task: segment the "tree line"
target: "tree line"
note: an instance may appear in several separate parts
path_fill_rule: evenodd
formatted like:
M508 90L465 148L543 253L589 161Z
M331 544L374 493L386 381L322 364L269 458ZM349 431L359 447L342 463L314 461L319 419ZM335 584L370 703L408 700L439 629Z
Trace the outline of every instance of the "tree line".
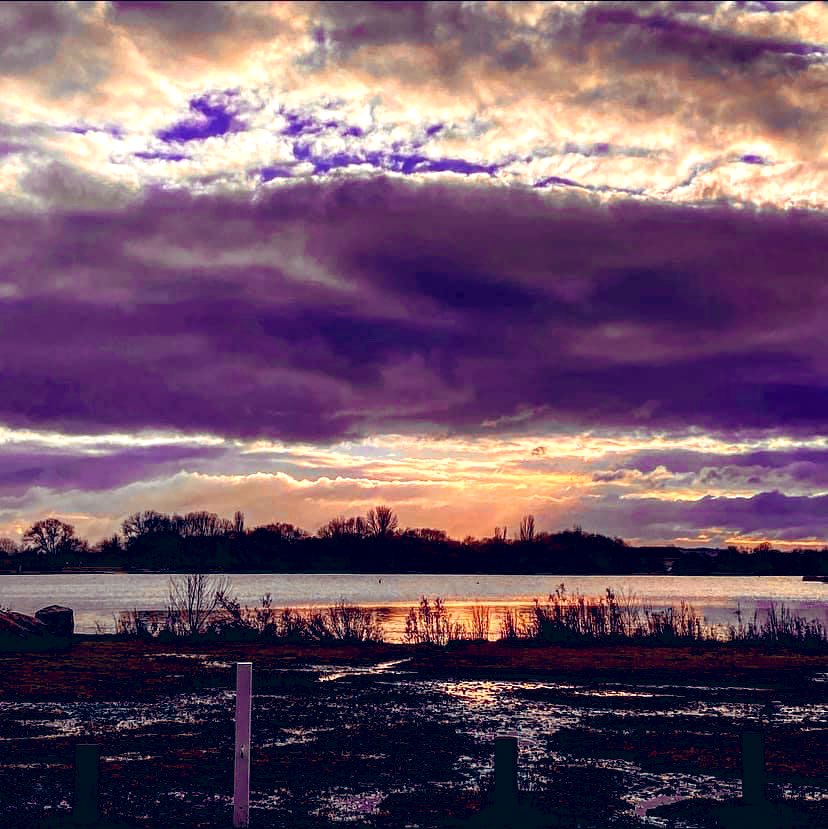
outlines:
M0 538L0 560L5 570L58 570L68 567L101 567L174 572L374 572L631 574L636 573L790 575L828 575L828 548L779 551L766 542L751 549L732 547L716 550L690 550L674 547L639 547L628 545L623 539L585 531L579 526L556 532L538 531L534 516L525 515L511 536L506 526L497 526L490 537L453 539L443 530L425 527L401 528L397 514L389 505L377 505L364 515L334 517L312 534L290 523L278 522L248 528L241 510L229 520L209 511L193 511L183 515L144 510L125 517L119 532L93 545L77 535L73 525L52 517L37 521L23 534L21 544L9 538Z

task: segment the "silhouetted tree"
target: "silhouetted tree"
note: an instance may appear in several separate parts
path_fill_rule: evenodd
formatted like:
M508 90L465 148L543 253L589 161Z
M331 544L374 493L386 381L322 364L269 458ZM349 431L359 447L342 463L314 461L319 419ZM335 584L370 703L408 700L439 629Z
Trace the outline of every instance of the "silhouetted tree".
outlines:
M256 529L263 530L277 537L278 541L294 542L307 538L308 534L302 529L286 522L275 522Z
M226 519L221 518L215 513L204 511L194 511L182 516L175 515L172 522L181 537L206 538L213 538L229 534L232 529L232 523Z
M231 572L235 569L251 572L311 572L550 573L664 573L671 565L675 574L723 574L828 575L828 548L781 551L764 542L752 550L732 546L726 550L693 551L675 547L628 547L622 539L584 531L580 526L557 532L538 532L531 514L521 520L515 543L510 543L505 526L495 528L494 537L478 539L468 535L462 543L449 537L445 531L427 527L398 530L398 519L390 507L380 505L361 516L333 518L312 536L288 522L277 522L245 531L243 514L238 511L231 522L205 510L172 516L151 510L134 513L123 520L123 537L113 536L98 543L95 548L97 562L122 563L132 569L183 572ZM89 561L87 542L74 536L74 528L54 518L36 523L26 534L24 550L19 550L13 539L0 539L0 558L9 569L8 555L23 552L14 569L39 569Z
M128 543L143 536L152 534L169 532L172 528L172 521L169 516L153 510L146 510L130 514L122 523L122 531Z
M20 552L20 546L15 540L9 537L0 537L0 556L11 556Z
M27 548L39 556L51 558L77 549L79 540L75 538L75 530L73 526L54 518L49 518L36 522L27 530L23 537Z
M120 538L116 532L111 536L103 539L94 547L94 551L101 555L109 557L116 557L122 553L123 549Z
M375 537L382 538L388 538L394 534L398 526L398 519L391 507L384 505L379 505L367 512L366 519L366 525L368 534Z
M535 538L535 519L533 515L530 514L525 516L521 520L519 530L519 540L523 542L532 542Z
M330 539L361 538L365 536L368 532L365 518L361 516L346 518L342 515L332 519L317 530L317 535L321 538Z
M410 528L405 530L403 535L410 538L414 538L423 541L434 544L443 544L449 541L447 533L443 530L428 528Z

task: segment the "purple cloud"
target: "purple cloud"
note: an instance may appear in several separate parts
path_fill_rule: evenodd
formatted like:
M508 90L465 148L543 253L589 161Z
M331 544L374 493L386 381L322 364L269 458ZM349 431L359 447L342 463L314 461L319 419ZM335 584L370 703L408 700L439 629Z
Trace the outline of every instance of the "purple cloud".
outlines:
M409 153L393 152L384 153L375 151L359 152L341 152L328 155L319 155L311 144L298 142L293 147L294 157L299 161L306 161L312 163L316 174L357 165L367 164L379 169L402 173L406 175L449 172L465 175L484 173L492 177L503 164L493 164L485 165L458 158L433 158L413 150Z
M22 75L54 60L64 39L71 34L76 34L82 26L70 6L60 3L21 3L7 5L0 21L0 41L5 45L0 51L0 75Z
M742 35L693 23L684 22L668 15L641 15L634 9L601 5L589 9L585 16L584 34L601 27L624 30L628 37L622 48L630 45L630 30L637 30L636 45L645 47L645 51L636 57L633 52L627 52L628 59L641 61L658 60L658 53L666 57L677 54L701 63L702 71L709 71L713 67L746 67L770 56L779 60L786 69L795 71L807 69L808 59L822 57L827 52L821 45Z
M200 462L221 456L224 450L213 447L174 446L137 447L102 455L85 455L34 449L4 450L0 455L0 494L14 494L37 486L58 491L74 490L97 491L115 488L143 479L180 472L182 468L191 468Z
M24 152L27 150L27 146L15 142L5 141L0 138L0 157Z
M752 467L757 466L770 470L783 469L792 465L802 464L828 467L828 449L817 449L802 447L798 448L771 451L765 450L734 454L726 454L673 450L636 454L624 461L624 468L638 470L646 474L661 466L677 474L698 472L707 467Z
M119 26L128 27L132 34L145 35L155 41L161 40L179 46L183 44L192 47L192 41L197 40L199 45L208 49L215 46L217 41L241 38L255 41L271 37L277 30L276 24L261 4L223 2L219 0L204 0L198 3L181 3L174 0L113 0L105 10L107 20ZM157 47L157 42L148 45Z
M593 118L626 109L637 116L683 116L704 132L717 122L748 122L772 133L791 136L819 148L824 130L822 115L826 98L811 70L823 67L828 53L824 45L777 36L764 37L733 31L715 21L708 4L594 4L577 10L550 3L530 30L505 14L492 13L488 4L421 3L412 4L326 3L316 9L317 46L307 63L317 67L364 62L364 69L374 75L394 74L406 82L416 84L433 79L433 72L423 72L398 46L431 50L436 71L445 82L462 83L470 66L484 73L523 73L524 81L540 92L547 83L555 94L558 86L530 69L561 61L569 64L572 74L596 76L599 80L573 95L572 102L583 104ZM376 50L401 51L389 60L375 59Z
M135 157L148 160L157 160L172 161L176 162L189 159L190 157L181 153L167 152L160 152L142 151L142 152L133 153Z
M784 540L824 536L826 527L825 515L828 508L828 495L810 496L789 496L777 491L761 493L749 498L707 496L695 501L671 501L655 499L621 499L609 497L602 499L600 503L576 512L573 518L585 526L607 529L627 537L663 538L694 537L697 533L720 528L727 534L757 535Z
M285 167L275 166L262 167L259 172L260 180L265 183L277 178L289 178L293 176L293 174L291 170Z
M81 430L150 427L321 440L385 429L492 432L490 424L523 412L535 412L508 428L535 428L540 418L559 427L586 427L824 432L828 374L812 348L822 329L821 267L828 231L824 216L622 204L599 208L571 196L559 202L533 192L492 190L479 185L409 184L380 178L326 184L289 184L256 200L158 192L121 211L9 217L3 231L22 266L8 271L20 294L0 300L4 323L0 336L0 422ZM298 232L304 234L307 263L263 260L256 252L262 239ZM335 275L333 283L307 279L307 268ZM77 276L70 291L63 276L69 266ZM233 264L221 261L232 250Z
M539 180L534 183L534 187L539 188L543 188L552 185L559 185L569 187L583 188L585 186L573 180L564 177L554 176L550 176Z

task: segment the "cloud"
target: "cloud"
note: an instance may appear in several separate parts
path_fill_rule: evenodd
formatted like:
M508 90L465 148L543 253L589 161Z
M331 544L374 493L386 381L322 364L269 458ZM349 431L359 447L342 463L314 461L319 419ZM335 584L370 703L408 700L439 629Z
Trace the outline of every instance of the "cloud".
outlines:
M539 422L581 426L811 431L822 428L828 393L828 366L814 349L821 336L819 269L827 233L822 218L718 209L672 209L629 203L612 207L473 185L416 185L382 178L284 186L257 200L156 192L115 212L66 210L47 219L16 214L6 255L7 290L3 305L0 417L10 424L76 430L156 428L322 441L401 427L410 432L429 426L470 434L493 427L530 429Z
M222 449L207 447L163 446L135 448L101 455L75 454L68 452L45 451L41 448L7 450L0 453L0 493L7 495L26 491L34 487L50 489L54 492L73 490L98 491L117 488L134 481L166 475L177 471L188 464L220 456Z
M608 533L652 540L695 539L696 543L710 543L711 538L749 543L734 530L699 528L682 510L711 492L750 498L770 483L790 496L819 494L819 457L809 441L765 439L747 444L720 443L705 435L544 434L546 454L537 453L539 435L463 438L387 435L323 446L265 441L232 441L159 433L84 435L2 430L0 436L0 532L11 533L50 513L82 517L71 520L94 540L117 530L125 514L145 507L177 512L206 508L228 516L241 507L252 524L286 519L312 530L338 513L357 514L380 502L393 504L405 526L435 525L446 528L455 537L490 535L494 525L516 528L522 515L534 512L543 531L579 524ZM699 473L675 473L663 465L643 474L629 464L636 457L643 446L669 463L670 453L678 450L706 460ZM768 455L767 467L727 465L727 457L740 457L739 450L754 463ZM667 523L657 502L669 497L682 499L678 504ZM794 541L808 537L789 527L764 533ZM628 464L616 474L602 472L614 458ZM758 475L757 485L745 487L744 477ZM825 530L814 525L816 537L825 537ZM640 521L653 516L651 526Z
M80 27L79 18L68 4L57 2L22 2L4 5L0 14L0 38L4 44L0 53L0 73L8 75L24 74L56 59L61 42L71 33Z
M431 485L431 505L454 532L477 531L543 505L549 522L566 521L591 503L626 530L633 501L757 495L776 490L789 498L822 496L825 462L812 438L825 433L828 361L824 347L825 131L828 19L817 3L108 3L10 3L0 9L0 59L6 122L0 129L0 424L59 433L56 442L0 454L0 487L30 515L96 492L76 510L109 527L93 499L117 491L119 510L163 479L165 493L199 493L219 504L218 488L249 476L251 504L266 497L257 473L299 481L354 480L377 497L395 494L392 481ZM197 432L227 438L215 455L136 450L130 436L162 431L190 436ZM332 489L279 483L315 503L300 514L322 521L341 504L310 493ZM445 490L465 478L485 509L464 500L453 518ZM116 431L127 441L87 452L77 440ZM228 449L236 439L280 444L282 454ZM411 519L433 524L420 500L407 491ZM450 441L418 456L414 439ZM675 515L675 532L692 537L694 524ZM651 528L669 538L669 520ZM350 443L365 453L328 449Z
M828 495L789 496L777 491L760 492L752 497L719 497L707 496L691 501L674 501L655 499L606 499L587 507L574 510L577 520L587 526L602 529L612 526L613 532L628 538L672 539L677 537L694 538L704 535L714 543L723 544L727 539L741 536L785 540L824 538L826 527L825 517Z
M672 202L728 201L755 205L823 207L828 170L823 162L827 32L814 4L758 13L737 4L491 4L448 3L382 4L200 3L197 8L174 3L12 4L0 16L5 31L8 122L48 133L37 142L38 160L0 166L0 190L10 198L26 198L25 168L55 161L139 191L156 186L188 186L197 191L249 191L284 177L363 176L368 169L420 176L481 175L502 185L531 184L547 188L579 188L606 201L629 195ZM85 127L77 136L59 135L68 125Z

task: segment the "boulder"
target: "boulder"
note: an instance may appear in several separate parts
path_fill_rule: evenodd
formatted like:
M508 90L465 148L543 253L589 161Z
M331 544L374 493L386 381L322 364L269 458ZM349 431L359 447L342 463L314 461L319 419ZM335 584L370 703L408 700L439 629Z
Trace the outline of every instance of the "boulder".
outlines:
M38 647L48 640L52 639L47 627L41 622L32 616L8 610L0 610L0 650L10 650L27 649L31 646Z
M10 610L0 611L0 628L3 632L21 637L38 636L42 637L49 635L49 631L45 624L36 618L25 614Z
M63 650L71 646L71 638L55 636L43 622L32 616L9 610L0 610L0 652L18 652L56 650Z
M35 617L46 626L52 635L62 637L71 637L74 632L74 618L72 609L65 607L56 605L52 605L39 610L35 613Z

